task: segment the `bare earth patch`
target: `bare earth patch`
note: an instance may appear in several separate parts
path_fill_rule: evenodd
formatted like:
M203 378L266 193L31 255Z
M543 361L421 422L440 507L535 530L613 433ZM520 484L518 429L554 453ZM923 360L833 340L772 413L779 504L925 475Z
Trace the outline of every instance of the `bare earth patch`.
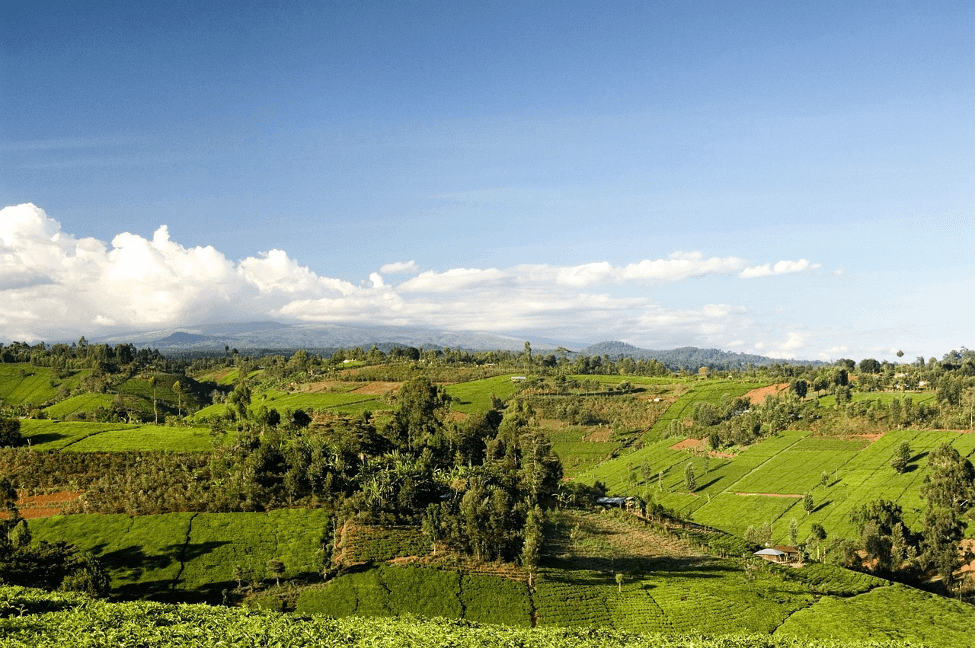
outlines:
M82 491L64 491L50 494L18 497L16 504L21 517L25 519L32 519L48 517L63 513L64 509L83 495ZM6 513L0 513L0 519L8 518Z
M704 446L704 442L697 439L689 438L670 446L670 449L677 450L682 450L691 448L700 449Z
M780 383L751 390L744 395L744 397L750 400L751 404L761 404L768 395L773 396L785 390L789 387L789 383Z

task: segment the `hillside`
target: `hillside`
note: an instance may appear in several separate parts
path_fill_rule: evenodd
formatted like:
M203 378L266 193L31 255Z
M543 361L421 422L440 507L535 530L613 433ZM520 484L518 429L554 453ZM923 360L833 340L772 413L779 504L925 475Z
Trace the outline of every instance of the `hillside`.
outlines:
M964 541L973 537L973 359L956 353L927 365L888 366L851 383L845 367L765 366L708 376L663 372L658 364L578 361L550 354L427 352L410 355L347 350L328 358L302 353L255 358L232 353L176 363L138 350L94 344L46 349L13 346L0 352L33 360L0 364L5 431L15 429L24 444L0 450L0 473L17 498L0 516L11 543L0 552L0 579L29 587L43 573L50 586L80 585L113 598L205 603L320 617L441 617L528 631L580 627L601 630L593 644L641 638L685 644L696 634L704 642L777 645L968 645L973 635L973 606L944 596L972 599L972 575ZM796 545L804 561L782 567L757 560L751 553L768 544ZM635 497L626 510L605 510L596 503L603 495ZM904 390L909 372L933 390ZM841 629L838 616L862 623Z

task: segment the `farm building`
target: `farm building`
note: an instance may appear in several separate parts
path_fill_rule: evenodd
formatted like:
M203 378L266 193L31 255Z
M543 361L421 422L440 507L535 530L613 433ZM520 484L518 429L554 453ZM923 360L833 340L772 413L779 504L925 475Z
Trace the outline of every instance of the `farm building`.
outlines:
M795 562L800 559L800 553L796 546L772 546L759 551L753 554L769 561L781 562L779 563Z
M614 506L624 508L631 508L634 504L634 497L601 497L596 500L596 504L601 506L608 507Z

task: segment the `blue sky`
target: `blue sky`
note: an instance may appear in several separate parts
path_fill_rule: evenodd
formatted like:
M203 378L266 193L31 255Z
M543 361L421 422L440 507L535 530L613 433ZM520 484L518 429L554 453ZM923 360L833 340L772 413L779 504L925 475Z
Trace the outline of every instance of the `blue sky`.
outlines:
M4 2L0 81L0 262L0 340L35 340L220 321L361 322L478 330L586 344L613 338L656 349L691 345L798 358L936 356L974 341L974 4L969 2L213 2L43 2Z

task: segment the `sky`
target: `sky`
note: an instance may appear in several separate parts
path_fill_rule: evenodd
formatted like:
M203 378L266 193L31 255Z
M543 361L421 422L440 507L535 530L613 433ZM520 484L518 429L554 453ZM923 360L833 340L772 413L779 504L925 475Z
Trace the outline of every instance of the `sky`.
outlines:
M725 2L430 1L146 2L8 0L0 6L0 341L73 340L123 331L245 321L405 325L544 338L579 345L614 339L653 349L692 346L799 359L934 357L975 343L974 3L961 1Z

